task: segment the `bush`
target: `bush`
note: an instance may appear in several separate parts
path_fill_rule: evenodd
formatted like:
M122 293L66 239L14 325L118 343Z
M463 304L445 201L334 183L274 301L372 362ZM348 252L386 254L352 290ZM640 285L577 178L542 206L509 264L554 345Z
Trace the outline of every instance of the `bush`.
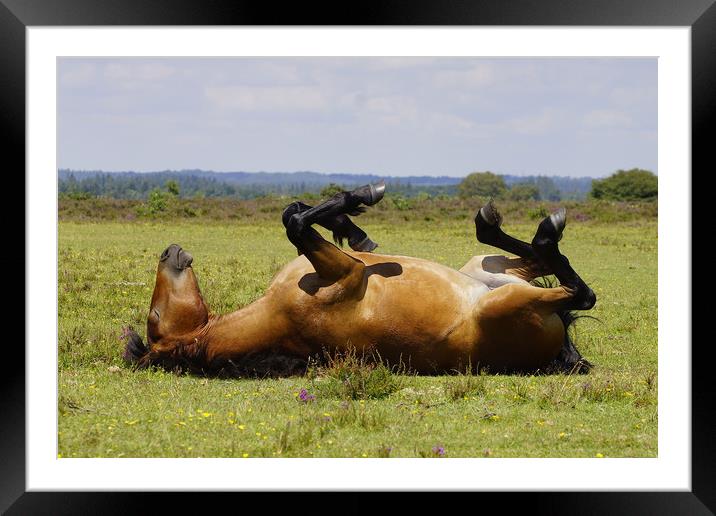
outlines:
M93 195L88 192L82 191L72 191L65 194L60 194L61 196L63 195L67 198L75 200L86 200L91 198L94 197Z
M330 184L323 188L320 193L321 198L327 199L345 190L342 186L334 183L330 183Z
M179 196L180 192L179 185L176 180L170 180L165 183L165 186L169 194L176 196Z
M144 205L137 207L137 215L155 217L166 212L170 198L174 198L175 196L168 192L155 188L150 192L146 203Z
M545 218L549 213L545 206L541 205L533 208L528 209L527 214L530 219L535 220L540 220Z
M627 170L619 170L611 176L601 180L593 180L590 196L596 199L623 201L650 200L656 199L658 195L658 180L656 175L648 170L636 169Z
M391 195L390 198L392 202L394 207L399 211L405 211L410 209L411 205L410 201L406 198L400 195Z
M507 187L502 177L493 173L489 172L477 172L467 175L458 186L458 192L459 196L465 198L478 196L483 197L488 197L499 198L504 196L507 191Z
M517 183L510 188L507 194L508 199L517 201L532 200L540 200L540 191L534 184L524 183Z

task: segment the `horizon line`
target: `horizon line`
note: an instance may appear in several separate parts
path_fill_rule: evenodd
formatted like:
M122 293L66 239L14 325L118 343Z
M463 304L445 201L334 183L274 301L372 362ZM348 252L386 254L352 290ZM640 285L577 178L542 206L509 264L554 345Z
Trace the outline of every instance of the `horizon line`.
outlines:
M503 176L528 177L556 177L576 179L596 178L607 177L615 173L619 170L630 170L630 168L619 169L615 170L610 173L603 176L578 176L562 175L543 173L507 173L495 172L487 170L476 170L459 176L444 174L439 175L421 174L417 174L401 176L371 172L321 172L310 170L278 171L270 171L262 170L258 171L236 170L218 170L197 168L140 170L117 170L95 169L84 169L65 167L58 167L56 171L119 173L132 173L143 174L181 172L195 172L193 171L221 174L239 173L250 174L293 174L310 173L324 176L337 175L366 176L372 176L396 178L420 177L437 178L464 179L467 175L476 172L491 172L496 175ZM658 176L658 172L650 171ZM631 167L632 169L641 167Z

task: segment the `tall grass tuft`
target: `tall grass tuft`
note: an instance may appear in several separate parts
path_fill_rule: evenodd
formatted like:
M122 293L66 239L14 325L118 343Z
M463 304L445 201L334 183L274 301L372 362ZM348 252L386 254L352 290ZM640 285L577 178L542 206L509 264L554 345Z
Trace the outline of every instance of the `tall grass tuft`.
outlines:
M312 367L309 373L314 381L315 387L319 394L326 397L336 397L346 400L371 399L382 399L389 396L401 388L402 380L398 375L401 371L399 366L395 371L388 367L378 354L372 355L358 354L354 347L344 353L325 354L324 365Z
M487 390L487 386L486 375L480 373L474 374L469 366L464 373L460 371L457 375L447 378L443 384L444 391L448 399L455 401L467 398L471 396L482 396L486 394Z

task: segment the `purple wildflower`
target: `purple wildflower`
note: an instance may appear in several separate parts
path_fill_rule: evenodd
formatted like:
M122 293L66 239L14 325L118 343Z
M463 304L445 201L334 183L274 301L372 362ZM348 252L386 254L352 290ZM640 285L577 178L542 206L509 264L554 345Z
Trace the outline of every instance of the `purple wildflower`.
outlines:
M313 395L309 394L307 390L305 388L301 390L299 394L299 398L302 402L306 403L310 401L314 401L315 399L315 395Z
M437 445L439 446L434 446L432 449L433 453L438 456L441 457L445 455L445 449L443 446Z

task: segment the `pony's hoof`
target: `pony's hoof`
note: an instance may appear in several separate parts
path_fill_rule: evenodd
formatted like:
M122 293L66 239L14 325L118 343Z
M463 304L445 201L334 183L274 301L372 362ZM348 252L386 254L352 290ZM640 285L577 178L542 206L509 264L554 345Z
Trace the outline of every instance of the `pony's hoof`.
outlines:
M492 199L490 199L486 205L481 208L478 212L478 214L483 221L488 225L493 226L500 227L502 223L502 217L495 207Z
M544 218L538 227L536 234L532 241L533 247L538 247L556 245L561 240L563 231L566 225L566 209L561 207L558 211Z
M382 180L374 184L370 184L359 187L348 193L350 197L358 200L360 204L363 204L367 206L371 206L379 202L384 196L386 186L384 181ZM361 213L366 209L361 207L357 207L358 212ZM357 214L350 211L348 213L353 215Z
M356 244L351 244L350 246L354 251L361 252L371 252L376 249L378 245L368 237L367 237Z
M549 218L556 232L557 236L557 241L561 241L563 231L566 225L566 208L563 207L558 210L549 216Z
M371 206L379 202L384 196L386 186L384 181L381 180L377 183L368 185L369 187L370 198L363 203L367 205Z

